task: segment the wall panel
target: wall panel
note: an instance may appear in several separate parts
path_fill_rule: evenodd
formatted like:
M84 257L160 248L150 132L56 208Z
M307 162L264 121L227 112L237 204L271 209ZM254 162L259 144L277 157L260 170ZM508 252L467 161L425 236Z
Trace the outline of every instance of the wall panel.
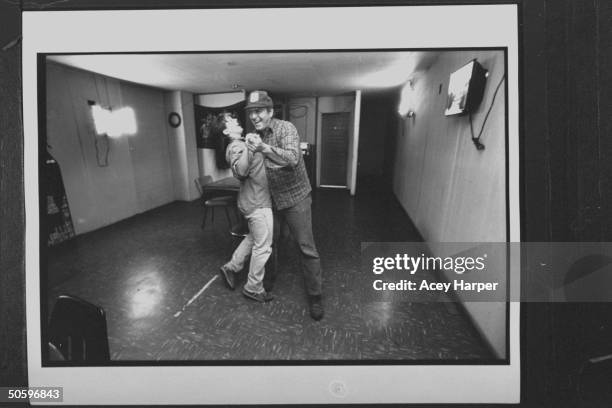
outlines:
M166 115L162 91L131 84L122 83L122 89L123 100L126 105L135 107L139 129L136 135L127 137L131 161L133 165L134 183L136 189L137 205L138 212L143 212L175 200L171 177L168 137L165 130Z
M49 112L47 119L47 137L51 153L60 165L76 234L84 233L118 221L167 203L174 200L168 141L165 124L166 116L162 91L121 81L103 76L49 62L47 81L47 105ZM138 128L136 134L111 137L96 134L89 104L89 100L114 109L129 105L134 109Z
M394 192L426 241L435 242L506 242L505 125L505 64L503 51L458 51L442 53L430 69L413 78L411 99L416 116L403 119L397 141L397 153L395 159ZM473 115L472 121L475 135L482 129L481 142L486 146L484 151L477 150L471 139L470 121L468 116L444 116L450 74L475 57L489 72L483 100ZM489 303L466 303L465 307L478 328L498 355L505 356L506 340L505 336L506 312L505 304ZM491 279L504 279L504 271L493 267L490 271ZM486 123L482 127L488 108L492 107ZM466 274L463 279L470 280Z

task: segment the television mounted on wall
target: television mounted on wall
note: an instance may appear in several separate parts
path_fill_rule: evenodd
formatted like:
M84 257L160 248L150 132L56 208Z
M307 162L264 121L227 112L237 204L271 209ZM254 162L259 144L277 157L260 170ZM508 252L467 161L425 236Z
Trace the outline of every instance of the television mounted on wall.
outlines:
M450 74L448 89L448 96L445 113L446 116L455 115L462 115L473 112L479 105L483 97L487 74L487 71L474 59Z

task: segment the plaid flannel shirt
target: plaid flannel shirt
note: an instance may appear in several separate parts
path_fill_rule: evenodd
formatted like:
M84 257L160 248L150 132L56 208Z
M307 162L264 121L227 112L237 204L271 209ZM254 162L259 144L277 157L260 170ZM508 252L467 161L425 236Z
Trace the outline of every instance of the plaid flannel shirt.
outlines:
M311 187L302 155L298 132L294 125L290 122L273 118L269 127L263 132L262 141L270 146L275 154L278 164L272 159L266 158L265 162L268 184L275 208L279 210L290 208L308 196L311 191Z

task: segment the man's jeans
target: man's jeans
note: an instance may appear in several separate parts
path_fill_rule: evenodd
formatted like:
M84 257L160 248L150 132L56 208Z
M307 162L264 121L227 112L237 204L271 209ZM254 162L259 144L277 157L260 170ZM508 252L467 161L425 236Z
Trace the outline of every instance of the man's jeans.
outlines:
M265 265L272 251L271 247L273 239L273 217L271 208L259 208L245 216L249 227L249 232L234 252L231 261L226 265L232 270L237 272L241 270L249 256L251 257L248 278L244 287L247 291L255 293L261 293L265 290L262 283L265 272Z
M307 197L292 207L280 210L275 213L279 218L283 219L288 226L292 235L299 247L301 255L302 267L306 289L308 295L322 295L322 273L320 263L319 254L316 247L312 231L312 220L311 207L312 199L310 194ZM280 239L280 229L281 222L276 221L275 224L275 240ZM275 242L275 251L278 247L278 242Z

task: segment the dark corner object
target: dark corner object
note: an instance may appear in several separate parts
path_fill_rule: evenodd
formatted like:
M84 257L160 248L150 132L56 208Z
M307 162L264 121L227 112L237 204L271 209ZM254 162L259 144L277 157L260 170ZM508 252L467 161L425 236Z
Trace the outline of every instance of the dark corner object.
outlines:
M594 313L585 318L581 324L584 336L592 339L581 351L585 358L577 372L576 389L579 400L584 406L609 406L609 402L612 401L612 389L609 384L612 377L612 348L609 344L609 332L612 320L607 312L610 309L595 309L604 313ZM566 299L571 302L578 302L588 299L593 302L600 302L600 305L606 305L610 298L610 274L612 274L612 257L602 254L589 254L578 259L570 267L563 281L563 288Z
M75 296L65 295L60 295L57 299L52 312L48 328L48 355L49 361L65 361L77 363L102 363L110 360L105 311L103 309Z

